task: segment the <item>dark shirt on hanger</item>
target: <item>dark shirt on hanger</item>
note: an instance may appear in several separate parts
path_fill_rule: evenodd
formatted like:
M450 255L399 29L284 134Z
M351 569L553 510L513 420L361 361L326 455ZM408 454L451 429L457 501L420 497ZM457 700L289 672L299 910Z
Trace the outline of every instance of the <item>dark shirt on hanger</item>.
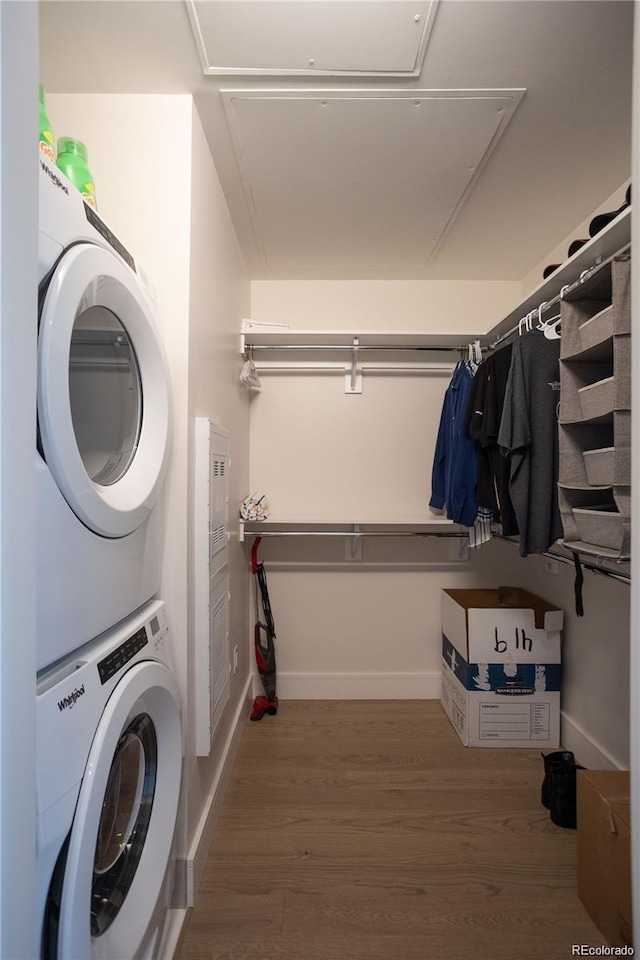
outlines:
M504 536L518 535L518 526L509 491L510 463L503 455L498 443L498 437L512 355L512 345L508 344L494 354L489 355L482 364L475 377L467 413L467 422L470 435L476 440L478 447L478 505L491 510L494 521L501 523Z
M509 489L520 532L520 554L543 553L563 534L557 496L558 468L558 442L557 409L559 398L559 370L560 340L547 339L542 332L534 330L515 340L498 440L510 462L510 480Z

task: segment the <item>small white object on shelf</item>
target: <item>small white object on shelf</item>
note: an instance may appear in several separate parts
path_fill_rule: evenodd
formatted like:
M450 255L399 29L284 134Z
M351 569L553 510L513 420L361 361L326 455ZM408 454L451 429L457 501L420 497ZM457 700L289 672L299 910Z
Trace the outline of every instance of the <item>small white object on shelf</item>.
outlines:
M260 332L270 333L268 332L279 333L284 332L290 329L288 324L284 323L277 323L258 321L246 318L242 320L241 333Z
M252 493L243 500L240 507L240 515L243 520L248 521L263 521L267 519L269 515L269 505L266 495L261 493Z

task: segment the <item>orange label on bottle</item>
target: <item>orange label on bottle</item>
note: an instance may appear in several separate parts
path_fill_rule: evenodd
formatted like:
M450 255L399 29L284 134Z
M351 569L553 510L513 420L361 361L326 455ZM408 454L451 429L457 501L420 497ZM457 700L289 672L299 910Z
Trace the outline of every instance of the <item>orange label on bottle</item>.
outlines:
M40 140L39 145L40 151L50 160L55 163L56 157L55 151L51 145L45 140Z

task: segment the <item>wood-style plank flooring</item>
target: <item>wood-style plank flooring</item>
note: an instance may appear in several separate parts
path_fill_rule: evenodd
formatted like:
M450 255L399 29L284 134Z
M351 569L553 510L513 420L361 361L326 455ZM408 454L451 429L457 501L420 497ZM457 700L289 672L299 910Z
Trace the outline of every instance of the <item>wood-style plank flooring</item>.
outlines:
M575 832L554 826L539 801L543 768L539 750L470 749L462 746L437 701L282 701L277 716L248 722L197 901L180 948L180 960L529 960L569 960L573 944L601 945L603 940L576 896Z

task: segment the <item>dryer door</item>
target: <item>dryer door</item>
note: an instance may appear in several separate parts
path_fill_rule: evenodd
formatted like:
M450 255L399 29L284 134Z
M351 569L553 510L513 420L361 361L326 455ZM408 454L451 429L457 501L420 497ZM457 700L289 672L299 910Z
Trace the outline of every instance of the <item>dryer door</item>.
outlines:
M169 390L164 358L155 333L152 311L134 274L111 251L93 244L79 243L69 248L56 265L45 292L40 317L38 360L38 419L43 456L61 492L79 519L98 535L114 538L126 536L145 522L159 494L167 462L169 426Z
M101 718L91 748L69 839L61 893L56 946L51 953L56 957L83 960L137 957L162 894L176 822L181 778L182 744L178 689L174 677L163 664L147 660L132 667L114 689Z

